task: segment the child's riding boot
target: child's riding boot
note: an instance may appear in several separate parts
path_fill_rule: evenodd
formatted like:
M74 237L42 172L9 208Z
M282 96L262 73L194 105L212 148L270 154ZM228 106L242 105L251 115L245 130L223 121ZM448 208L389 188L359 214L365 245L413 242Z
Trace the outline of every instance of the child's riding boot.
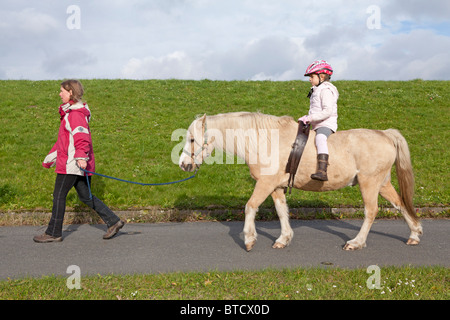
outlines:
M329 154L318 154L317 158L318 160L318 165L317 172L311 175L311 179L322 181L326 181L328 180L327 175L328 155Z

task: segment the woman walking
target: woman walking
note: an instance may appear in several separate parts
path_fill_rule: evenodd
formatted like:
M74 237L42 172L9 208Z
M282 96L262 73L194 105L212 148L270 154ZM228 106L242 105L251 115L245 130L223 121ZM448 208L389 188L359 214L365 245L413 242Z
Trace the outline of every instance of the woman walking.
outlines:
M46 168L56 166L55 170L57 174L53 196L53 202L52 215L48 227L44 234L36 236L32 239L37 243L57 242L62 241L62 230L66 204L66 196L74 186L81 201L97 212L108 228L103 238L110 239L126 224L100 200L91 194L87 181L91 179L91 174L86 175L82 168L94 173L95 163L89 124L91 114L87 104L81 101L84 91L81 83L77 80L68 80L61 83L60 96L63 103L58 107L61 121L57 141L45 159L42 165Z

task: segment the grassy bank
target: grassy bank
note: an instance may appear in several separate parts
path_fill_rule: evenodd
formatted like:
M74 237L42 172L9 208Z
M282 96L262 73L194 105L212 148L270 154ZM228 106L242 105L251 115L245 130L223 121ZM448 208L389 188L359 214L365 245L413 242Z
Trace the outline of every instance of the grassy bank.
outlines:
M181 141L171 141L171 135L174 130L188 127L197 114L211 114L236 111L259 111L264 113L297 117L307 113L309 105L306 95L309 83L302 81L274 82L150 80L146 81L114 80L84 80L85 96L93 114L91 126L98 173L141 182L164 182L188 177L171 160L171 151ZM419 207L449 206L448 150L450 107L450 81L415 81L403 82L384 82L334 81L340 92L339 107L339 130L363 127L377 129L398 128L409 142L416 179L415 205ZM0 105L2 110L0 144L0 211L50 211L55 173L41 167L42 160L55 142L59 125L59 81L0 81ZM177 185L148 187L127 184L99 177L93 178L93 192L115 210L138 210L151 208L172 209L242 209L253 191L254 182L249 175L247 166L241 164L203 165L195 179ZM358 187L323 193L311 193L294 190L288 201L290 208L309 207L360 207L362 202ZM69 210L82 211L86 209L77 198L75 191L70 192L67 203ZM262 207L272 207L272 200L268 198Z

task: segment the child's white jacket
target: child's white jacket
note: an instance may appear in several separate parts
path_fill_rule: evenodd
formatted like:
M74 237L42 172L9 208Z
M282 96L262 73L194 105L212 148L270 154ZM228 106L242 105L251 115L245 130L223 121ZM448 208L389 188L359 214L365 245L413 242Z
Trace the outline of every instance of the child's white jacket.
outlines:
M327 80L318 86L313 86L313 92L310 98L310 105L309 116L312 125L312 129L315 130L321 127L326 127L336 132L337 128L337 120L338 116L337 111L337 102L339 95L337 88Z

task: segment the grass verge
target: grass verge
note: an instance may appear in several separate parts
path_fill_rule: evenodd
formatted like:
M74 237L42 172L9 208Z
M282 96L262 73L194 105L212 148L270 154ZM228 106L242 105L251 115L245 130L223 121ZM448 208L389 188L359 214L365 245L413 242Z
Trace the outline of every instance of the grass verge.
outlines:
M174 222L217 221L243 221L245 215L243 209L207 209L191 210L163 209L156 207L132 211L116 211L119 217L129 223L151 223ZM302 220L317 219L355 219L364 218L364 212L363 208L298 208L290 210L290 219L298 219ZM47 225L52 213L46 212L19 212L11 211L0 214L0 226L19 226L30 225L34 226ZM77 211L67 211L65 217L64 224L68 225L77 224L103 224L103 222L97 214L93 210L86 211L86 208L82 207ZM450 208L427 208L417 208L417 214L420 219L425 219L450 218ZM376 219L403 219L402 215L398 210L391 208L381 208ZM258 211L256 218L257 221L264 221L279 220L275 210L266 208Z
M419 268L407 266L403 267L380 267L379 286L369 290L368 283L375 284L371 276L375 273L362 269L352 269L331 268L323 266L325 268L301 268L277 270L218 272L214 271L203 273L179 273L119 276L115 275L82 277L80 281L80 289L68 289L66 277L47 276L37 279L26 278L22 279L0 281L0 299L67 300L65 299L90 300L154 300L298 300L332 300L336 299L371 300L385 299L390 300L409 300L413 299L448 300L450 296L450 282L447 268L435 266Z

